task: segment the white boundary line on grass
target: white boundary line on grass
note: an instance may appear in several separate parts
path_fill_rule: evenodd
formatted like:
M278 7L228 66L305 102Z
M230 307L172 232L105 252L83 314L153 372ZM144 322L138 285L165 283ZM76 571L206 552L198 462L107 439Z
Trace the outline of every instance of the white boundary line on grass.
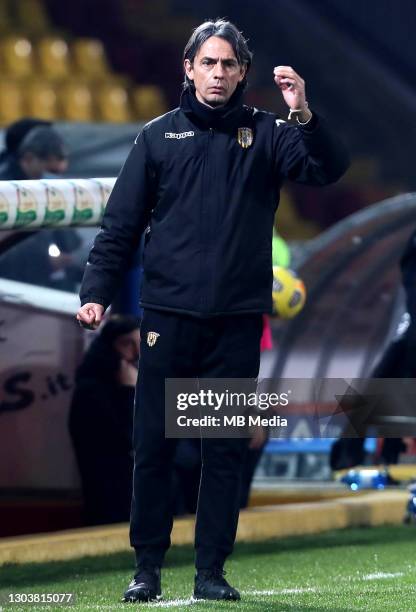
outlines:
M145 606L148 607L163 608L167 608L177 606L188 606L192 605L196 603L203 603L207 600L195 600L191 597L186 599L178 599L170 600L155 602L150 602Z
M404 576L404 572L397 572L393 573L385 572L375 572L377 573L372 573L361 576L363 580L376 580L383 579L400 577Z
M303 588L296 588L274 589L258 590L242 591L242 594L249 595L277 595L294 594L298 594L310 592L315 592L318 590L314 587L307 587Z
M304 588L287 588L283 589L251 590L241 591L242 595L267 596L305 593L312 592L316 592L318 588L312 587L308 587ZM167 608L177 606L190 606L195 604L208 603L206 604L214 603L210 600L202 600L191 597L187 599L183 599L169 600L157 602L149 602L146 607Z

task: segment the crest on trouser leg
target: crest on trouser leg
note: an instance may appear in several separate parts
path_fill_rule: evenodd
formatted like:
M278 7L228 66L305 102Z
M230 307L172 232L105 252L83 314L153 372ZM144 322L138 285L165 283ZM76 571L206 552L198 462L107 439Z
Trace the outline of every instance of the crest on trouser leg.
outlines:
M150 347L154 346L160 334L152 331L147 333L147 343L149 347Z

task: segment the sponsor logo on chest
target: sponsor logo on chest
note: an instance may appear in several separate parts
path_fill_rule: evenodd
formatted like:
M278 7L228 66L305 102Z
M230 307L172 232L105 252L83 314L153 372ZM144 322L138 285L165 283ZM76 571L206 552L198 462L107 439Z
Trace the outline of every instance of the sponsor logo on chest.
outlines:
M165 132L165 139L181 139L194 136L194 131L188 131L184 132L177 133L171 132Z

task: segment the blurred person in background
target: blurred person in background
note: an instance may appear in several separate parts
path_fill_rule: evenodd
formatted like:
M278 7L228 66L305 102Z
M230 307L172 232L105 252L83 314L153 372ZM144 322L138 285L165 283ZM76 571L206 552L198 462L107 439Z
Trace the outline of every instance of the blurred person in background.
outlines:
M58 176L64 174L68 165L68 157L65 143L54 127L49 123L34 119L27 119L12 125L6 132L6 151L2 154L0 170L0 180L37 180L52 175Z
M165 378L242 378L252 382L258 377L263 314L272 310L272 229L281 186L285 178L310 185L325 185L339 179L349 165L346 150L321 119L307 107L304 80L289 66L276 66L271 75L283 96L295 125L284 122L274 114L242 105L252 55L242 34L228 21L205 22L194 31L184 50L185 85L179 108L148 123L139 134L111 194L86 267L80 292L81 307L76 315L81 324L97 329L147 225L151 229L145 248L141 305L144 309L140 369L137 386L134 431L135 459L130 539L135 550L137 571L124 595L124 601L148 601L161 598L161 566L170 543L172 509L167 492L171 476L175 439L165 437ZM247 449L246 438L203 438L202 443L202 468L195 529L196 569L194 595L195 599L238 600L241 594L224 579L224 562L233 549L238 523L242 466Z
M139 323L136 318L122 315L113 315L108 319L99 335L91 343L76 374L75 386L70 409L69 428L81 478L86 525L92 525L129 521L132 489L133 464L132 441L134 401L135 387L137 380L140 345Z
M21 171L18 165L17 153L20 145L27 134L35 127L41 127L52 126L51 122L36 118L28 117L14 122L7 127L4 134L4 143L5 147L0 153L0 174L6 173L6 168L8 168L14 180L18 180L17 175Z
M81 246L81 239L72 227L61 230L42 229L31 235L25 232L23 241L0 259L0 277L27 283L64 290L75 291L79 274L71 254ZM5 140L6 148L0 155L0 181L37 180L44 178L57 178L65 172L68 166L68 154L65 142L50 122L32 118L26 118L12 124L6 129Z

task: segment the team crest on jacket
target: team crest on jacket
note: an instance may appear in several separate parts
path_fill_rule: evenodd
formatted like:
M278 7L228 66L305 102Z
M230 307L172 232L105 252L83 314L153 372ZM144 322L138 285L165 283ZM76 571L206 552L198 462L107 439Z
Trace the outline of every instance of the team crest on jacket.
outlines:
M149 347L150 347L154 346L160 334L152 331L147 333L147 343Z
M238 143L239 143L241 147L245 149L250 147L252 145L253 141L253 131L251 128L245 127L242 127L238 128Z

